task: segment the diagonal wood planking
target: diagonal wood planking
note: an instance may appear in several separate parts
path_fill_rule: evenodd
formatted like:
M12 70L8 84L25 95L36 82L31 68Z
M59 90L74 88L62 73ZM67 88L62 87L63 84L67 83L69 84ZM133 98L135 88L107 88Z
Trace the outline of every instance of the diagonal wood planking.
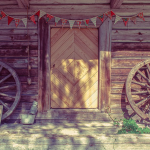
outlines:
M52 28L51 31L51 88L51 108L98 108L98 29L76 29L62 28L64 29L58 28Z

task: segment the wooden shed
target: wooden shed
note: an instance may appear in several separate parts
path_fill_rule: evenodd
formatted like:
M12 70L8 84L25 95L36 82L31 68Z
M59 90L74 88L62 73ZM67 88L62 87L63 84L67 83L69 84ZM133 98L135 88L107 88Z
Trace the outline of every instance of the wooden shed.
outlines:
M126 99L125 90L125 82L130 71L137 63L149 58L150 52L149 36L150 34L149 28L150 14L149 9L150 5L150 1L128 0L79 0L75 1L63 0L10 0L0 1L1 20L0 21L0 61L6 63L16 71L20 79L22 90L21 98L19 104L11 116L6 120L9 121L20 119L20 114L29 110L33 101L38 101L38 112L36 120L48 119L79 120L95 120L108 121L106 110L109 107L113 116L119 118L122 116L121 111L125 112L125 117L130 116L133 111ZM26 83L29 76L31 79L31 84ZM2 76L7 76L7 72L2 72ZM29 46L29 55L26 51ZM31 69L28 68L30 64Z

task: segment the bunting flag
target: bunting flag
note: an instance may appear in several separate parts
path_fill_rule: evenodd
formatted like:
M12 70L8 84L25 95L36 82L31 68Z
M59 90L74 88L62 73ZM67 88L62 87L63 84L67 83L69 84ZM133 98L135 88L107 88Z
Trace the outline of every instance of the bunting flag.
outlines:
M46 20L47 22L51 20L54 16L47 14L46 17L47 17Z
M97 17L93 17L92 19L91 17L91 20L96 27L96 21Z
M87 20L84 20L86 28L87 26L88 28L89 20L90 19L85 19Z
M130 19L135 25L136 23L136 16L132 17Z
M33 15L37 15L39 18L40 14L40 10Z
M3 11L1 11L0 18L0 20L4 18L6 15Z
M11 23L14 18L13 18L9 16L8 17L8 25Z
M115 14L113 11L110 11L106 13L105 12L106 16L107 16L111 19L113 18L111 17L116 15Z
M126 26L129 20L129 18L122 18L123 21L125 25Z
M15 23L16 27L17 27L20 21L20 19L16 19L15 17Z
M143 19L145 21L144 17L143 12L142 12L138 14L139 18Z
M71 30L74 24L75 20L68 20L70 25Z
M33 14L31 17L30 15L30 20L35 24L36 24L35 20L35 16Z
M55 18L55 27L56 25L59 21L61 18L62 22L62 28L66 23L68 20L69 22L71 30L73 26L75 21L76 21L80 29L82 22L82 21L84 22L86 27L88 27L88 26L90 19L95 26L96 26L96 19L99 18L103 23L104 19L105 16L104 15L108 16L111 20L113 16L116 16L114 25L115 24L120 20L122 19L125 25L126 26L129 20L130 19L135 25L136 23L136 17L138 17L144 20L145 21L144 17L143 12L141 12L135 16L132 17L132 16L128 18L123 18L117 15L112 11L105 12L103 15L97 16L89 19L77 20L69 20L62 18L56 17L52 15L48 14L44 11L40 10L39 9L36 13L31 16L30 15L30 20L35 24L36 24L35 17L36 14L39 18L39 19L45 15L46 14L47 14L46 16L46 20L47 22L51 20L53 18ZM4 18L6 15L8 18L8 26L12 21L14 18L16 27L19 25L20 20L22 20L26 28L27 24L27 18L17 19L7 15L4 11L1 11L0 14L0 20Z
M41 10L40 9L40 14L39 19L45 15L47 13L45 12Z
M120 20L122 19L120 16L116 15L115 21L114 25L115 24Z
M104 18L104 14L100 16L97 17L102 21L103 23Z
M55 27L56 25L60 19L59 17L55 17Z
M24 21L23 22L26 28L27 24L27 18L24 18L20 20Z
M79 29L80 29L82 21L83 20L78 20L76 21L79 27Z
M62 21L62 27L66 24L67 20L68 19L61 19Z

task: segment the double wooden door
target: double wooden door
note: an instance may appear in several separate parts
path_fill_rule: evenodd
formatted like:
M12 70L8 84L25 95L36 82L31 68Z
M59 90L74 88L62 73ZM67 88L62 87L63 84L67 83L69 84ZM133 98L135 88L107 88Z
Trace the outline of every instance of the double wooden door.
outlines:
M51 31L51 69L51 108L98 108L98 29L79 29L59 28L52 28Z

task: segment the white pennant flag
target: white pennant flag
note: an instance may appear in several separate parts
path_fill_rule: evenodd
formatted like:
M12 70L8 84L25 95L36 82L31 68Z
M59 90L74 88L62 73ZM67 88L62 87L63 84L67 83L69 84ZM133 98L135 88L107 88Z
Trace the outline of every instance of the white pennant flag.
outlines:
M45 12L41 10L40 9L40 14L39 19L45 15L47 13Z
M27 18L24 18L20 20L24 21L23 22L26 28L27 24Z
M114 25L115 24L120 20L122 19L120 16L116 15L115 21Z
M96 21L97 17L92 18L90 20L92 21L95 26L96 26Z
M55 17L55 27L56 25L60 19L59 17Z
M74 24L75 20L69 20L69 21L70 26L71 30Z

